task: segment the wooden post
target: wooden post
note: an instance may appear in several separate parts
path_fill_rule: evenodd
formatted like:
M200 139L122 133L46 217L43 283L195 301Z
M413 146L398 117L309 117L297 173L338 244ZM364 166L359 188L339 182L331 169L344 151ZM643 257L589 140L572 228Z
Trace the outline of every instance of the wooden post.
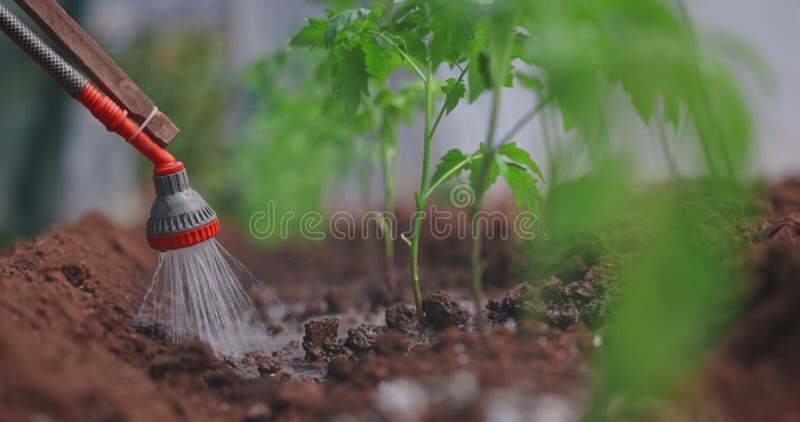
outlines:
M129 112L129 117L140 124L152 113L154 104L133 81L101 48L82 27L75 22L59 5L55 0L15 0L65 53L69 55L75 65L79 68L110 97ZM146 133L163 147L168 144L179 134L179 129L166 115L159 111L145 129Z

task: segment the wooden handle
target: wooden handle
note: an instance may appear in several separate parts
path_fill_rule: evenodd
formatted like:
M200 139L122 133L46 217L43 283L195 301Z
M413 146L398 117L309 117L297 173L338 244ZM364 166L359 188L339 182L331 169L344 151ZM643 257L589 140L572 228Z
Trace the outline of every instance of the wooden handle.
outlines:
M55 0L14 0L61 48L83 72L89 75L90 79L100 86L106 94L128 111L131 118L140 124L152 113L154 104L122 69L108 56L83 28L74 21L58 4ZM165 115L159 111L147 126L145 132L164 147L168 144L180 133L178 127Z

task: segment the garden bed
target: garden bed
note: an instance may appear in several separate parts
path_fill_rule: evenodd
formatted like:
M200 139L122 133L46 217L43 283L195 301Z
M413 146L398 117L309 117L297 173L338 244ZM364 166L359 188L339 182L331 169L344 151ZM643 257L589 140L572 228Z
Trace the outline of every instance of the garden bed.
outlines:
M170 346L135 330L132 320L150 282L157 258L147 246L140 229L120 229L98 215L89 215L76 224L57 226L0 254L0 405L7 420L229 420L376 419L478 420L511 415L576 420L588 395L591 357L603 341L582 324L559 323L571 313L563 306L573 295L599 291L595 271L587 267L581 280L553 280L549 303L540 303L542 322L514 322L520 289L510 270L513 254L510 242L487 242L487 287L492 325L483 335L474 331L468 289L470 277L468 240L425 241L421 273L430 325L419 327L409 307L393 305L396 294L383 287L380 248L370 241L330 241L315 245L290 245L263 251L248 246L245 236L224 227L219 240L237 256L283 301L281 315L266 322L275 333L274 354L252 354L243 359L219 361L199 340ZM749 258L757 264L748 286L746 307L721 346L716 349L691 401L672 410L684 413L710 415L711 420L789 420L800 417L798 378L800 374L800 247L800 181L788 181L770 189L763 202L764 218L756 226ZM405 270L408 257L399 255L396 274L403 287L401 302L412 303Z

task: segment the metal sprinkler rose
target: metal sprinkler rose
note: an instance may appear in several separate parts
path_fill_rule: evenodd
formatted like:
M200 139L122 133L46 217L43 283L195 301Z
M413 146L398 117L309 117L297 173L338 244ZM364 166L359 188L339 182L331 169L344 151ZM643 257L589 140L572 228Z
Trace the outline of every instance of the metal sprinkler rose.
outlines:
M241 285L242 280L250 282L255 278L214 239L220 229L217 214L191 186L184 165L158 144L145 130L158 111L155 106L141 125L131 119L127 110L92 84L90 80L58 54L2 4L0 4L0 29L58 82L70 95L81 103L110 131L118 134L154 164L153 177L156 193L146 225L147 243L160 252L159 263L136 322L152 329L152 333L166 331L165 336L176 342L189 337L198 337L207 342L218 355L241 356L251 351L264 349L268 339L257 310ZM18 0L49 34L63 45L88 72L99 78L101 85L136 91L139 99L152 103L78 25L52 0ZM127 85L104 80L108 75L125 76ZM168 143L171 139L163 138L161 143Z

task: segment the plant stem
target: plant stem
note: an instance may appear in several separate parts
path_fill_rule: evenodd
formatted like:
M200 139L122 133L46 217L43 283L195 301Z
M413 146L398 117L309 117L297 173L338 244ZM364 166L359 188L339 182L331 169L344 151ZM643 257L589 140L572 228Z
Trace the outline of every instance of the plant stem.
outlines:
M499 143L499 147L511 141L514 136L534 117L552 100L552 97L547 97L542 100L533 108L520 118L515 124L501 139Z
M451 175L457 172L470 163L475 160L483 157L483 154L477 153L468 157L450 170L443 174L441 178L437 180L430 186L425 194L425 199L429 198L438 186L440 186L444 181L449 179Z
M667 136L665 131L663 118L662 116L662 120L657 123L658 140L662 150L662 153L667 164L668 169L673 179L676 180L680 179L680 175L677 164L674 159L672 155L668 145Z
M420 184L420 188L416 195L416 213L414 217L414 227L413 236L411 240L411 275L416 309L418 318L420 322L424 321L424 314L422 310L422 302L419 275L418 260L422 221L424 217L425 206L427 198L423 195L428 191L428 180L430 152L430 148L432 137L432 121L433 97L432 88L433 66L429 50L426 56L426 62L427 72L424 78L425 84L425 129L423 151L422 174Z
M719 133L717 122L715 116L712 112L710 99L704 85L703 76L697 58L692 54L691 59L693 65L695 76L700 87L700 97L706 112L709 113L713 132ZM696 126L698 130L702 149L712 176L717 177L716 165L714 164L713 155L706 136L710 135L707 130L703 130L699 122L695 122ZM688 30L689 40L694 45L697 41L697 37L694 30L694 26L686 4L684 0L677 0L677 5L682 18ZM723 161L729 177L732 177L734 173L732 163L723 140L720 145Z
M474 202L471 211L472 220L471 225L472 244L470 260L472 268L472 288L475 305L476 320L479 330L482 330L485 324L482 307L483 299L483 293L482 278L485 266L481 258L482 240L479 232L478 221L474 216L482 210L487 175L495 154L494 143L500 106L501 86L495 86L493 93L493 100L486 145L486 149L479 171Z
M548 180L553 186L557 185L560 179L560 175L559 171L562 160L560 158L562 155L560 147L557 152L556 147L553 143L554 133L550 116L550 113L545 113L541 123L541 132L548 164ZM555 157L558 152L559 158Z
M436 119L431 130L431 137L436 131L438 127L440 122L444 115L446 110L446 102L442 104L442 105L439 111ZM458 83L462 82L464 78L469 66L465 66L467 67L462 68L459 76L457 80L457 84Z
M411 239L411 268L412 286L418 320L422 323L424 320L424 314L422 310L422 302L419 275L418 266L418 261L419 245L422 220L424 215L424 211L420 211L422 203L418 194L417 196L416 202L417 204L417 211L414 217L414 224L413 235Z
M394 154L394 145L396 145L396 139L382 139L380 142L380 152L381 166L384 184L384 211L393 215L395 209L394 198L395 170L393 166ZM384 239L384 276L387 288L391 295L395 293L394 272L394 233L392 219L386 215L382 215L380 221Z

